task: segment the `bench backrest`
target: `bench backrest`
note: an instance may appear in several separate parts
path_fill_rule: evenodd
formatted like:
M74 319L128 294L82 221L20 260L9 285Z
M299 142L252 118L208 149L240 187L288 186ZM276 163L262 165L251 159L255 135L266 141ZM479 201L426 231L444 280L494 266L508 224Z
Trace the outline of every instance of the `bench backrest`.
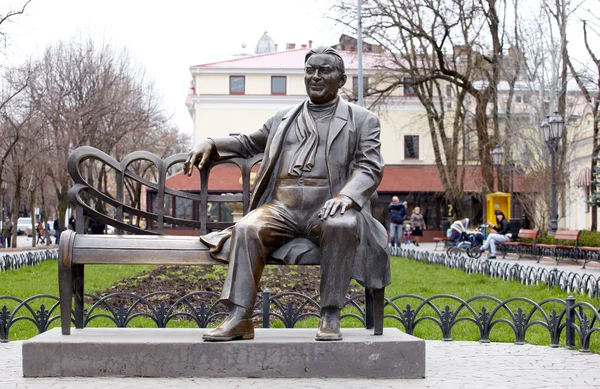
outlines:
M537 239L539 234L539 230L535 229L536 230L526 229L521 229L518 234L518 238L529 239Z
M77 212L76 223L76 233L84 233L84 219L81 215L94 218L117 228L116 233L121 234L125 231L130 233L159 235L165 233L165 224L195 228L203 235L210 229L222 229L234 224L230 222L213 222L208 219L208 203L241 202L243 214L247 213L250 201L251 169L262 161L262 154L249 159L234 158L223 161L210 161L200 173L200 194L168 188L165 183L168 175L179 164L180 169L189 154L181 153L163 159L147 151L137 151L127 155L120 162L103 152L92 147L84 146L73 151L68 160L68 171L75 184L69 191L69 200L75 207ZM229 163L238 167L241 174L242 187L241 194L213 195L208 192L209 174L215 166ZM165 199L185 199L199 204L197 220L174 217L164 210ZM151 212L131 205L132 192L141 191L141 186L155 193L157 206ZM107 176L106 171L114 172L114 188L110 191L100 188L94 183L89 183L85 177L94 177ZM138 225L140 219L146 222L146 229ZM144 169L139 169L140 164L144 164ZM108 187L104 177L104 187ZM108 207L113 212L107 212ZM138 223L133 223L134 217Z
M560 231L556 231L555 238L555 240L562 240L575 241L577 242L580 236L581 232L580 230L558 230Z

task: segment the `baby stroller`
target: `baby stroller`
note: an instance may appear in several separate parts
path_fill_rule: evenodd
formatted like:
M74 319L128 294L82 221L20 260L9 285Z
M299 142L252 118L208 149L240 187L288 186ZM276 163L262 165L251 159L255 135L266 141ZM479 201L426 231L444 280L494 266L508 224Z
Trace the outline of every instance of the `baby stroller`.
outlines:
M463 252L467 254L470 257L475 258L479 258L482 254L480 247L483 243L483 235L480 231L472 232L467 231L469 220L468 218L460 220L454 222L447 231L447 236L450 241L451 247L448 248L447 253L449 255L459 255Z

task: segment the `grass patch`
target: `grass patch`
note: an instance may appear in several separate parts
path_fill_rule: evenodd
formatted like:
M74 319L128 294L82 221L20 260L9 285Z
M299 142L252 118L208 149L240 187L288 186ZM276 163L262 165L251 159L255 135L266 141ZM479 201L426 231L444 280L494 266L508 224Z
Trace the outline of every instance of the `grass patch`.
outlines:
M58 297L59 293L58 286L58 265L56 261L45 261L33 267L25 267L18 270L0 273L0 296L12 296L23 300L38 295L49 295ZM156 266L148 265L86 265L85 270L85 293L93 294L104 290L123 278L131 277L152 269ZM34 314L43 314L44 310L49 311L49 317L60 315L57 305L57 299L47 298L39 298L33 302L33 314L26 309L19 309L17 316L27 316L32 318ZM10 327L9 340L20 340L30 338L38 334L38 330L33 323L27 320L21 320ZM0 303L0 308L5 305L11 312L18 306L18 302L4 299ZM48 325L49 329L60 325L58 319Z
M476 274L468 274L460 270L447 268L440 265L430 265L405 258L391 257L392 283L386 290L386 295L389 299L401 295L407 295L393 300L394 305L387 306L385 314L396 317L385 318L384 326L405 329L398 318L407 312L418 310L424 299L438 295L449 295L465 301L478 296L492 296L498 300L503 301L517 297L529 299L510 302L496 313L492 320L506 319L512 323L519 314L527 316L537 304L549 299L542 307L544 312L533 312L528 323L538 321L545 323L553 311L560 313L565 305L551 299L565 300L569 294L558 289L549 289L544 285L524 285L516 281L505 281ZM418 316L422 320L414 326L414 335L426 339L480 340L479 327L469 321L483 314L493 312L500 304L493 299L487 298L474 299L469 304L473 311L461 307L460 301L452 297L438 297L432 302L438 310L426 305L421 307ZM56 261L48 261L38 266L0 274L0 295L10 295L24 299L41 293L58 296ZM153 266L137 266L99 265L86 267L86 293L105 293L112 285L119 284L118 290L126 291L122 279L128 278L129 286L146 283ZM516 338L514 331L509 324L499 322L490 330L489 339L494 342L514 342ZM525 340L531 344L550 345L551 341L548 330L537 324L527 330ZM20 321L10 329L10 340L25 339L35 335L38 331L30 321ZM138 318L129 323L129 327L156 327L155 322L146 318ZM298 328L316 328L319 319L310 317L297 323ZM449 332L444 334L439 323L445 317L452 317L455 323ZM592 333L590 349L594 352L600 352L600 333ZM167 327L195 327L195 323L184 320L171 320ZM587 302L598 309L600 300L577 294L575 298L579 302ZM109 319L96 319L89 324L94 327L115 327ZM182 280L178 287L198 288L198 278ZM342 327L362 327L359 320L349 317L342 321ZM261 287L271 289L280 282L279 278L271 279L266 276ZM57 300L47 299L42 301L36 301L36 307L43 303L46 310L51 310ZM226 269L219 267L213 274L222 283ZM168 287L171 277L161 274L156 279ZM343 314L359 313L353 308L345 308ZM274 320L271 325L276 328L284 326L281 321ZM5 304L12 310L15 305L6 301L0 301L0 306ZM285 283L292 279L303 279L298 275L291 274L290 279L285 278ZM291 268L289 272L298 273L303 269ZM57 308L49 316L59 314ZM58 325L57 321L48 326L51 328ZM560 342L564 346L564 330ZM186 268L182 273L187 274L191 269ZM592 312L583 310L591 318ZM19 315L24 315L27 311L21 310ZM456 323L456 318L464 319ZM594 326L598 327L598 322L593 322Z
M0 273L0 296L13 296L22 299L28 298L40 294L47 294L58 296L58 266L57 261L45 261L36 266L25 267L15 271L9 271ZM127 278L152 269L157 266L149 265L87 265L85 268L85 292L93 294L109 287L122 278Z

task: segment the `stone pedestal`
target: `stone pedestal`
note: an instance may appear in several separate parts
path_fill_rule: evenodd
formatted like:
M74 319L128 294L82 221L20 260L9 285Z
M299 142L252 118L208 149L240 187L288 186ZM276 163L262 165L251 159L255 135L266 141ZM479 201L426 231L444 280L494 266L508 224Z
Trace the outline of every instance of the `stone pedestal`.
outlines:
M180 377L243 377L288 378L307 377L364 378L422 378L425 374L425 342L393 328L385 328L383 336L374 336L371 331L363 329L343 329L344 340L339 342L318 342L314 340L316 329L256 329L255 340L224 342L203 342L201 336L205 329L112 329L88 328L81 330L73 329L71 335L62 335L58 327L23 343L23 373L25 377L75 376Z

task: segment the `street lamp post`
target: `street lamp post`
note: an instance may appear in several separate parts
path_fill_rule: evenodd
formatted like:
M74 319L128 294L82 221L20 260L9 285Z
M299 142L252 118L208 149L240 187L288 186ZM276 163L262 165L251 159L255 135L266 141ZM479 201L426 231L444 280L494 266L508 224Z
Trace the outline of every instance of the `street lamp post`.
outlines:
M507 167L503 168L504 149L497 145L491 153L493 163L499 173L509 173L509 182L510 199L511 203L510 208L510 217L509 221L511 233L513 237L516 237L520 228L520 219L516 217L514 191L514 173L519 170L514 162L510 160L507 164Z
M556 173L556 154L558 147L564 128L564 120L556 111L553 115L549 116L541 123L541 128L544 139L550 151L551 155L551 209L550 232L551 235L555 235L558 227L557 222L557 208Z

